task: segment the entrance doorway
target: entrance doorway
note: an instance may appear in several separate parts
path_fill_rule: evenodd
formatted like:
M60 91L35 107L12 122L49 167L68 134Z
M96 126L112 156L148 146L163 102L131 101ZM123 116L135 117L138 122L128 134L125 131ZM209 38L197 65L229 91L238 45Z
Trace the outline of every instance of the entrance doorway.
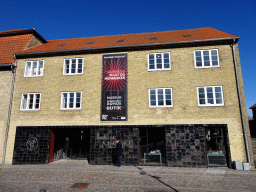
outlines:
M154 127L150 128L140 128L139 131L140 151L140 165L158 166L165 165L166 163L166 156L165 137L165 128L163 127Z
M55 136L54 147L54 158L55 160L68 158L71 159L85 159L89 160L90 144L90 129L88 128L55 128L51 130L53 132Z
M220 127L206 127L205 130L206 137L207 155L208 167L227 167L227 165L228 159L227 161L228 156L227 152L227 148L226 144L227 144L226 138L226 134L224 134L224 128Z

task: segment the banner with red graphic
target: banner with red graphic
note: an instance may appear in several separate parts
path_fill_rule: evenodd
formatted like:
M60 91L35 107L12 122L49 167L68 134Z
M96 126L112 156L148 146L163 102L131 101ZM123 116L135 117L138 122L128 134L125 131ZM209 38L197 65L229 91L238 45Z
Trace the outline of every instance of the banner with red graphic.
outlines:
M127 121L127 54L112 54L110 55L103 55L102 81L101 108L101 121Z

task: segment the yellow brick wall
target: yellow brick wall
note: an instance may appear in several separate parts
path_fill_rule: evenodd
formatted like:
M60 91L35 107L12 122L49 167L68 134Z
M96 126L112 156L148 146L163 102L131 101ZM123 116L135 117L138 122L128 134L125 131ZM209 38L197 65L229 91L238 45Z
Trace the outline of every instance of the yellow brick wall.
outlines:
M8 142L8 151L6 163L11 163L14 145L16 126L79 125L132 125L177 124L227 124L229 131L229 135L232 161L237 160L246 162L246 156L242 129L239 108L231 46L229 45L163 49L147 51L128 51L128 107L127 111L128 117L128 122L100 122L101 90L102 54L93 54L51 57L38 58L29 60L44 60L44 73L43 77L36 77L24 78L25 59L19 59L16 79L11 124ZM224 102L225 106L211 107L199 107L197 99L197 86L216 86L219 85L223 87ZM171 87L173 92L173 108L149 108L148 88L163 88L165 87ZM196 69L194 62L194 50L201 49L211 49L218 48L219 52L220 67L216 68ZM171 70L165 71L148 71L147 54L151 52L170 52L171 56ZM64 91L82 91L82 106L81 110L72 110L66 111L60 110L61 94ZM41 107L39 111L20 111L21 93L34 93L41 92ZM84 58L84 73L80 75L63 76L63 58ZM239 73L241 79L241 71L239 65ZM244 94L243 96L243 104L245 105Z
M7 70L9 71L0 71L0 160L2 164L3 153L5 137L6 133L7 123L9 108L10 96L11 92L11 88L12 84L13 74L11 70Z

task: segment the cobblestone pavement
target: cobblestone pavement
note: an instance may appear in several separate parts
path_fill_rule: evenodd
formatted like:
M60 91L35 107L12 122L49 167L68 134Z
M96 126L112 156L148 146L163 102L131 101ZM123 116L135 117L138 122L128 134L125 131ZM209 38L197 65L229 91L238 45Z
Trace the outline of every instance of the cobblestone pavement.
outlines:
M134 191L145 192L168 191L180 192L191 191L215 191L239 192L246 191L256 191L256 171L240 171L224 168L184 168L162 167L128 166L123 166L119 168L107 165L86 165L85 161L73 160L62 160L44 165L8 165L0 166L0 192L19 192L23 191L30 192L37 192L41 191L52 192L67 191L71 192L82 191L102 191L106 192L111 191ZM90 185L84 189L74 188L70 188L70 186L77 182L80 183L90 183Z

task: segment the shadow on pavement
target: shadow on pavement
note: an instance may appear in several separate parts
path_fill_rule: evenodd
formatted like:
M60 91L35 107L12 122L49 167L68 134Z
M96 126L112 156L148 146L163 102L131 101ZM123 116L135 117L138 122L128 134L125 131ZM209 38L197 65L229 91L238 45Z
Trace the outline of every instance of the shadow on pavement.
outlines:
M136 168L140 170L140 174L143 175L147 175L155 179L166 186L170 188L176 192L178 192L178 190L177 190L171 186L167 184L160 180L160 177L155 176L148 174L144 171L142 170L144 169L135 166Z

